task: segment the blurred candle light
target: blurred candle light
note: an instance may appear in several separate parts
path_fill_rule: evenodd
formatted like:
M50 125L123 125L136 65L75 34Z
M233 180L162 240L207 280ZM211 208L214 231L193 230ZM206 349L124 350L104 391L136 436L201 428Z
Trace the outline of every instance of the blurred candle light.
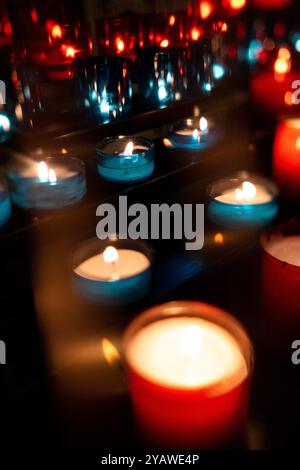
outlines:
M208 19L211 15L213 11L213 4L209 1L203 0L205 1L200 1L199 9L200 11L200 16L202 20Z
M191 38L193 41L197 41L199 40L201 35L201 30L200 32L199 28L194 27L193 29L192 27L191 34Z
M239 10L245 7L246 5L246 0L230 0L229 3L230 3L230 7L235 10Z
M116 43L117 52L120 53L122 53L125 49L125 44L122 38L118 37L117 37L115 41Z
M77 51L73 48L75 47L69 46L65 48L65 52L66 58L73 58L71 59L75 58L75 56L78 51Z
M121 361L120 355L117 349L111 341L107 338L103 338L102 342L102 348L104 356L107 361L110 365L112 365L117 362Z
M163 39L160 44L161 47L166 48L169 46L169 40L167 39Z
M263 107L277 114L286 113L286 114L297 113L297 108L296 104L293 100L293 92L292 85L294 81L298 80L297 72L293 68L293 61L291 51L286 47L280 47L271 69L265 72L252 76L250 84L251 90L254 100Z
M62 29L60 25L57 24L53 26L51 32L51 36L55 39L61 39L63 35L63 33Z
M278 125L275 136L273 148L273 171L274 177L283 194L291 198L300 199L300 118L295 117L282 120Z
M174 26L176 21L176 19L175 15L171 15L169 18L169 24L170 26Z

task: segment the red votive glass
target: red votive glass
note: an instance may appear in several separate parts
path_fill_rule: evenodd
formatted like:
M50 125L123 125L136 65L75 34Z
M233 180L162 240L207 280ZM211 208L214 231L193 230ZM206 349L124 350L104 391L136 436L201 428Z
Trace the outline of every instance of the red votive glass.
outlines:
M293 95L295 91L292 87L293 83L300 77L296 72L290 72L286 74L280 74L270 71L253 76L251 79L250 86L253 100L268 111L275 114L292 114L299 113L299 105L293 101Z
M134 320L129 326L125 334L124 350L133 407L141 434L146 445L158 448L181 449L203 449L239 447L243 440L244 430L247 414L253 359L252 347L248 337L242 326L232 317L218 308L207 304L187 301L179 301L165 304L149 309Z
M300 199L300 117L295 118L288 118L281 121L278 125L275 136L273 151L273 173L277 183L280 186L282 194L293 199Z
M271 346L282 351L290 352L291 342L300 330L300 225L298 222L285 225L264 233L262 237L263 257L262 261L261 284L261 289L263 316L265 329L263 330L268 332L268 338Z

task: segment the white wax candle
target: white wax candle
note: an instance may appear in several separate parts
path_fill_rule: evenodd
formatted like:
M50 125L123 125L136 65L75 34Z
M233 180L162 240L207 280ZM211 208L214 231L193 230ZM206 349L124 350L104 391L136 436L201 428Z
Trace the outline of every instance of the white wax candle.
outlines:
M103 252L93 256L84 261L78 266L75 269L75 273L90 280L103 281L113 281L134 276L144 271L150 267L150 261L144 254L136 250L122 249L118 249L118 257L117 261L113 265L104 261Z
M265 246L265 250L271 255L280 261L284 262L300 267L300 236L294 235L296 236L288 236L272 240Z
M219 201L223 203L235 205L255 205L267 203L272 201L272 196L268 190L264 186L260 185L255 185L256 192L255 197L238 199L236 190L241 188L233 188L216 197L215 200Z
M156 384L173 388L186 389L203 388L213 385L221 385L225 388L230 385L230 389L241 383L248 375L246 362L235 338L223 328L202 318L184 317L163 319L148 325L142 329L133 337L128 345L126 353L128 363L136 373Z

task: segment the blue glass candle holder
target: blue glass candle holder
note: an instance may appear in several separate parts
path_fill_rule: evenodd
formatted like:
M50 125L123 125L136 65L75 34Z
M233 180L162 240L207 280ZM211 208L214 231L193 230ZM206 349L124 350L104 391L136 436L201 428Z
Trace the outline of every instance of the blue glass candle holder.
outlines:
M270 223L278 215L278 191L276 186L270 181L262 177L246 172L242 172L230 178L217 181L211 184L208 189L209 202L208 203L208 216L213 223L230 228L252 228L264 226Z
M120 183L133 182L138 182L148 179L152 174L154 170L154 145L152 141L141 137L131 136L120 136L116 137L109 137L98 143L96 147L97 157L97 165L98 173L105 179Z
M29 159L23 167L9 172L9 177L12 190L12 200L19 207L27 209L57 209L74 204L81 200L86 192L85 168L83 162L75 158L69 157L50 157L41 162L37 162Z
M132 107L132 94L131 71L130 60L120 57L89 57L75 60L73 63L75 70L75 76L78 82L79 92L80 107L84 109L90 114L97 119L99 123L104 123L122 117L130 112Z
M188 88L187 68L188 62L188 52L186 48L180 47L169 47L165 48L159 47L150 47L139 50L137 60L139 93L146 107L155 107L164 108L170 103L180 101L186 97Z
M207 119L204 115L199 117L193 117L174 123L169 129L167 141L169 147L180 149L193 150L201 150L209 147L216 143L219 138L219 133L213 120Z
M152 254L150 248L143 241L121 240L114 238L104 242L94 237L80 245L74 253L72 265L73 279L73 286L76 292L90 300L106 304L117 305L124 305L133 303L138 301L144 297L150 289L151 281L151 276ZM109 260L109 250L112 250L112 256ZM104 257L107 252L108 259Z
M8 222L11 216L12 210L10 197L7 185L4 179L0 178L0 229L4 227Z

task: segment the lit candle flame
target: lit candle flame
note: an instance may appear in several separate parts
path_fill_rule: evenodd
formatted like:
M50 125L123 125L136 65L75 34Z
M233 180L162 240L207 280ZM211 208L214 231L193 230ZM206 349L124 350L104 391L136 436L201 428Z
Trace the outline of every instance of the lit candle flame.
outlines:
M103 254L104 262L108 264L115 263L118 261L119 257L119 256L118 252L116 248L112 246L108 246L104 251Z
M214 242L217 244L223 244L224 242L224 237L222 233L220 232L219 232L215 234L214 237Z
M119 52L123 52L125 48L125 44L123 40L119 37L117 38L116 39L116 43L117 51Z
M163 48L167 48L169 45L169 40L167 39L163 39L160 44L161 47Z
M203 20L208 18L211 14L213 10L213 8L212 4L208 1L202 1L200 4L199 8L200 10L200 15Z
M238 10L244 8L246 4L246 0L230 0L230 7L235 10Z
M274 64L274 69L276 74L280 75L284 75L288 73L290 71L291 67L291 54L288 48L283 47L279 49L277 58Z
M206 118L205 117L201 117L199 121L199 127L200 131L204 132L207 131L208 127L208 122Z
M289 72L291 67L290 64L290 62L285 59L281 58L277 58L274 65L274 69L277 74L281 74L283 75Z
M39 179L42 181L48 181L48 169L47 164L43 161L42 161L38 164L37 168Z
M235 192L235 196L238 201L240 201L244 200L249 201L253 200L256 196L256 187L253 183L246 181L242 183L242 189L238 188Z
M51 169L49 169L48 178L49 182L52 183L56 183L57 179L56 175L55 170Z
M65 51L66 58L75 58L76 52L76 50L72 47L67 47L66 52Z
M196 129L194 129L193 134L193 138L194 140L198 140L199 135L199 131Z
M109 339L105 338L103 338L102 343L102 350L105 358L107 362L112 366L115 362L120 361L120 355L117 349Z
M61 29L60 25L57 24L52 27L52 29L51 34L54 39L61 38L62 38L63 33L62 32L62 27Z
M131 156L133 152L134 146L133 142L131 140L126 146L124 151L124 155L127 156Z
M45 182L56 183L57 181L57 177L54 169L48 169L46 162L42 161L37 165L38 176L41 182Z

